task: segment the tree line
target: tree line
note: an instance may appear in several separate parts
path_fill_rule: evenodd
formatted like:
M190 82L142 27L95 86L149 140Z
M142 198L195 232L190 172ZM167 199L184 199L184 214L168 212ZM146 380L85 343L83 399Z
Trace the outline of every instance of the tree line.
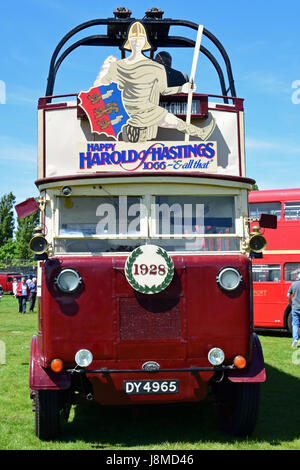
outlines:
M3 195L0 199L0 264L2 264L8 260L12 261L25 260L33 261L34 254L27 247L32 236L33 230L39 223L39 211L21 219L17 218L15 219L15 212L14 207L16 200L15 195L11 192ZM18 222L15 225L15 220Z

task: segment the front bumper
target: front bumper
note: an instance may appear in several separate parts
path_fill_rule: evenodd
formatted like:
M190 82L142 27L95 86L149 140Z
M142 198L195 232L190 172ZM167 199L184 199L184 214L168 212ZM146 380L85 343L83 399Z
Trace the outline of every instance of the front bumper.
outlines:
M194 367L192 366L188 368L156 369L158 370L133 369L110 369L106 368L96 369L90 369L84 368L77 366L72 369L66 369L65 372L72 373L88 374L89 373L98 373L106 375L117 373L148 373L152 374L174 372L189 372L192 374L199 372L212 372L232 370L236 370L236 367L233 365L220 365L222 366L200 367Z

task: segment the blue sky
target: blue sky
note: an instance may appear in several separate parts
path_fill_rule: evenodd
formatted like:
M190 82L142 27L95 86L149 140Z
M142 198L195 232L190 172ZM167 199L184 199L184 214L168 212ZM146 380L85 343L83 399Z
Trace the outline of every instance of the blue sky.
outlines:
M126 2L103 2L71 0L17 0L13 2L0 2L0 91L0 152L0 195L13 190L18 202L38 194L34 182L36 178L37 110L37 99L45 94L50 58L58 42L73 27L89 19L113 17L113 10L120 5L131 9L133 18L142 18L147 9L155 6L164 10L164 17L190 20L204 25L222 42L230 57L238 96L245 99L245 120L247 175L257 181L259 189L288 188L300 187L299 175L300 143L300 102L300 40L299 26L300 4L298 0L288 0L284 2L277 0L244 2L237 0L216 0L212 2L161 0L154 5L143 0L130 0ZM118 51L82 47L72 53L59 69L54 94L76 93L91 86L105 57L112 53L116 55ZM215 73L206 58L202 54L197 65L197 92L221 94ZM190 73L193 50L173 50L173 67ZM104 34L103 27L93 29L85 34ZM210 47L205 37L202 45ZM3 98L4 84L6 93ZM180 34L180 29L173 34ZM192 31L189 36L194 39Z

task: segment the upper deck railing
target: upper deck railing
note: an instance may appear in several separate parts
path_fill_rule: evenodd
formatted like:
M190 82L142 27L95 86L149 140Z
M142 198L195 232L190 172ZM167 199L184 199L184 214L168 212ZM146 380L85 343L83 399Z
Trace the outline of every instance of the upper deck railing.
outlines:
M125 51L122 47L127 37L127 32L130 24L137 20L132 18L129 10L123 8L119 8L114 11L115 18L96 19L85 22L77 26L68 32L61 40L55 49L51 58L46 91L49 103L53 94L56 76L61 65L68 55L80 46L89 46L118 47L122 53L122 58L125 58ZM176 48L180 47L195 48L195 41L187 37L169 35L170 27L185 27L192 30L198 30L198 24L190 21L178 19L162 18L163 12L157 8L146 11L144 18L139 20L143 24L147 31L152 47L150 51L150 57L153 58L155 50L160 47L165 47ZM223 59L226 71L228 84L226 85L224 73L222 68L212 52L202 45L200 47L200 52L205 55L215 68L218 76L222 95L225 103L228 103L228 96L236 97L236 90L230 61L227 52L219 40L208 30L204 27L203 34L219 51ZM75 41L62 51L63 47L77 34L94 26L107 26L106 34L90 35Z

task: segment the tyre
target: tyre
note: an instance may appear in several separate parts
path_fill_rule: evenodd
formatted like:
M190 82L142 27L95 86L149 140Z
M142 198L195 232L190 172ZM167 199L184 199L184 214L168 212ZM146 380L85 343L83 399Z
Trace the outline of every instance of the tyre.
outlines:
M251 435L254 430L256 423L258 414L260 390L260 384L243 382L239 383L230 382L228 379L224 379L219 385L218 390L220 405L220 411L221 425L222 429L232 435L244 437Z
M286 325L288 333L292 336L292 313L291 308L288 314L287 313Z
M35 393L35 433L37 437L44 440L53 439L57 437L59 433L60 429L60 412L61 404L60 395L58 390L37 390Z

